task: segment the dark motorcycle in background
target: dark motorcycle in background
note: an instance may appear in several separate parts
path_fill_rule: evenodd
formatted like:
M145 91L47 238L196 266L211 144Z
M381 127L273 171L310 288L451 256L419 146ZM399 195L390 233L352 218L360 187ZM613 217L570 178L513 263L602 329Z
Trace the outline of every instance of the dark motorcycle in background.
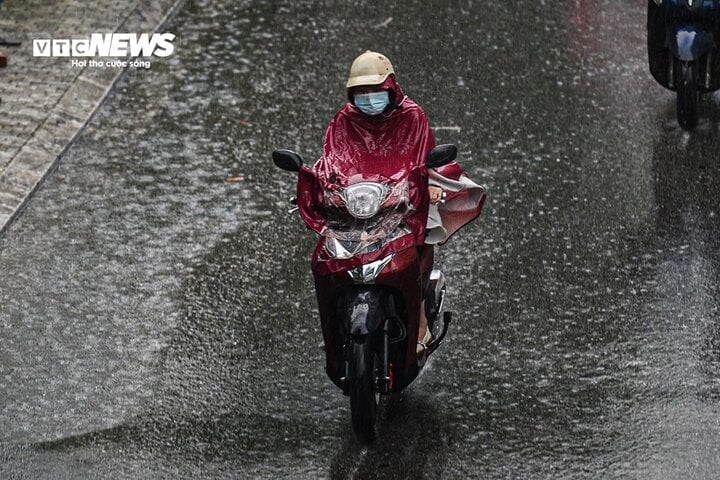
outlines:
M413 232L404 221L415 209L410 201L412 189L427 188L427 182L418 169L389 177L361 174L330 182L317 177L306 167L298 154L289 150L276 150L271 157L280 169L299 173L296 204L306 225L321 236L312 256L311 267L315 283L326 357L326 374L350 398L352 426L357 438L366 442L375 438L379 403L382 396L401 391L417 377L428 357L442 343L451 320L451 312L442 312L446 291L442 273L433 269L433 246L417 246ZM457 151L455 145L439 145L428 154L427 168L436 168L454 161ZM434 341L419 355L417 348L420 309L423 301ZM309 179L309 188L300 185L301 178Z
M647 29L648 33L648 53L650 72L657 82L667 89L676 91L677 117L680 126L685 129L693 129L698 123L700 103L700 95L720 89L720 57L718 53L718 45L720 41L720 0L649 0Z

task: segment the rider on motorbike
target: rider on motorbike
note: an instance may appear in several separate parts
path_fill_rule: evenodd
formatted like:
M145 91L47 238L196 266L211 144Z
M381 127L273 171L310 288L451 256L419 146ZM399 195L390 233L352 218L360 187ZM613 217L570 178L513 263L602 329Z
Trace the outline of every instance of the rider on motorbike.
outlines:
M478 216L484 199L484 190L467 178L460 166L454 162L441 168L428 170L424 166L429 152L436 144L427 117L422 108L405 95L396 79L393 67L388 58L378 52L366 51L353 61L346 86L348 102L335 114L326 131L322 156L313 167L315 174L329 184L335 183L334 178L346 178L358 173L383 175L389 178L421 166L428 187L410 191L410 200L415 211L404 220L415 234L415 243L423 252L422 256L432 262L433 244L443 243L457 230ZM420 314L417 352L421 355L432 342L424 302Z

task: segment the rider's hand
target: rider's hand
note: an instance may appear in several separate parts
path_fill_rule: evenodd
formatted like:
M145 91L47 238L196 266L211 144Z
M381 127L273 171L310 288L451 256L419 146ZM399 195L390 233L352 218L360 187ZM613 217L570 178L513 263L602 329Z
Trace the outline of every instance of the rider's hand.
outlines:
M443 190L442 188L430 185L429 188L430 203L438 205L437 204L441 203L441 202L443 198Z

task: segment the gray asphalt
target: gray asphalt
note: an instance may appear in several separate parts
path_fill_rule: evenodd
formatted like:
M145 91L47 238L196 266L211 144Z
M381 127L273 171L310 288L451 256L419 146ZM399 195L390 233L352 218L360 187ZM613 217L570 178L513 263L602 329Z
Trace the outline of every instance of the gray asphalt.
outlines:
M707 99L699 129L685 134L674 120L674 96L652 82L645 63L644 2L555 2L353 2L190 2L171 27L178 35L176 55L152 70L128 72L91 124L0 242L0 478L396 478L711 479L719 468L720 359L719 312L720 233L717 99ZM426 109L439 141L457 143L463 164L473 179L488 186L490 197L482 217L440 250L436 259L451 283L449 306L456 318L447 342L403 399L387 408L379 440L368 448L354 443L349 426L349 403L325 376L308 259L315 238L286 210L285 201L294 191L293 176L272 168L268 153L279 147L294 148L311 161L318 156L325 124L344 100L343 83L351 59L368 47L390 56L406 93Z

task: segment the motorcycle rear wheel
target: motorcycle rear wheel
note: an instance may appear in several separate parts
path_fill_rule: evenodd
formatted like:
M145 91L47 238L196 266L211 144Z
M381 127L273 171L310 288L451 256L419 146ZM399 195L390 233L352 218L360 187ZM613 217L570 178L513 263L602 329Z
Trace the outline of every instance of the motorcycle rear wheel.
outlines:
M349 369L348 374L352 424L355 435L362 442L369 442L375 439L377 434L376 427L378 404L376 381L376 357L372 351L370 338L366 337L363 342L353 341L349 354Z
M677 118L680 125L683 129L692 129L697 125L699 114L699 91L697 81L697 66L696 62L682 62L679 69L680 77L680 81L677 87Z

